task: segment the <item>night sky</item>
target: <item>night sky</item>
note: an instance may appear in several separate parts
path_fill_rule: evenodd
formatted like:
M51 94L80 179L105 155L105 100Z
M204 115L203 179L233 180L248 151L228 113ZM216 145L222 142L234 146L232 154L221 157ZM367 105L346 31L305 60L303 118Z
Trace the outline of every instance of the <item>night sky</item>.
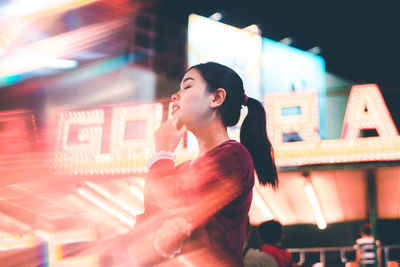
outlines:
M291 46L304 50L318 46L323 50L320 54L325 60L327 71L356 84L377 83L380 88L386 103L397 127L400 131L400 69L398 65L400 61L400 14L400 1L396 0L387 1L369 0L304 1L294 1L248 0L244 1L226 0L156 0L152 8L158 16L183 25L187 24L188 14L193 13L207 17L218 11L224 15L220 22L241 28L254 24L258 25L262 32L262 36L277 41L289 36L294 40Z
M306 50L318 45L322 49L321 56L325 58L327 71L354 82L361 83L368 83L373 82L386 87L396 87L400 90L399 66L400 54L398 50L400 38L400 17L398 13L400 5L399 1L340 0L336 1L290 1L248 0L244 1L214 0L159 0L155 8L159 15L170 20L183 24L187 23L187 14L194 13L204 16L209 16L218 11L224 14L221 22L242 28L252 24L257 24L261 28L263 37L278 41L286 37L291 37L294 41L291 46Z

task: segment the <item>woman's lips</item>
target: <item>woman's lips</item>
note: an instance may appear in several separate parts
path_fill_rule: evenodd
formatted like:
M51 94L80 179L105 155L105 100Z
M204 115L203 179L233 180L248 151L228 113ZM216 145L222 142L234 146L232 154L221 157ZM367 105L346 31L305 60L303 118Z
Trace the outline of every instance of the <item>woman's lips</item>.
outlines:
M180 107L176 104L173 104L172 106L172 110L171 115L172 115L178 110L179 110Z

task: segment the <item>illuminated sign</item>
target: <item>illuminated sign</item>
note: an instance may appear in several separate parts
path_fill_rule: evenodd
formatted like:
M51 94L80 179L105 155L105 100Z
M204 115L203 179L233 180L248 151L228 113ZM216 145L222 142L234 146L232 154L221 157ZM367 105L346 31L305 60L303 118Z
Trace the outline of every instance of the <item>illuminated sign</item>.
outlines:
M358 139L360 130L367 129L376 129L380 137L389 138L397 137L398 133L396 127L386 106L383 98L377 85L373 84L368 85L363 85L353 86L349 99L346 111L343 125L342 136L343 139Z
M104 109L99 109L87 111L71 111L60 114L59 124L57 136L56 157L56 165L58 173L71 174L115 174L138 173L147 171L145 166L146 160L152 156L153 152L153 134L161 122L162 116L162 104L158 103L156 104L140 105L125 107L117 107L113 108L111 114L106 115Z
M263 95L267 93L312 90L316 90L318 95L320 120L318 133L322 138L326 138L326 101L325 62L322 57L266 38L256 34L204 17L193 14L189 16L188 31L188 62L189 66L210 61L214 61L229 66L237 72L242 78L247 95L263 102Z
M387 161L400 160L400 137L377 85L369 84L352 86L345 115L341 139L323 139L318 135L319 123L318 102L317 91L300 91L265 94L265 107L267 115L267 127L269 137L274 147L276 163L279 167L305 165L373 161ZM74 111L62 112L59 117L57 132L54 170L58 174L76 175L105 174L135 174L147 172L146 162L154 154L153 134L162 121L163 103L142 105L123 106L82 111ZM177 164L197 156L196 139L189 132L176 150ZM11 115L3 113L0 122L5 126L17 125L26 135L29 131L20 125L25 125L27 119L34 120L33 115L16 114ZM244 111L238 124L227 129L231 138L239 141L239 129L246 114ZM378 136L360 137L361 131L374 128ZM0 143L6 144L10 139L10 134L0 130ZM292 140L283 140L288 133L299 137ZM6 156L14 150L0 150Z
M320 114L319 131L319 135L324 139L326 135L325 122L326 107L325 64L324 59L320 56L292 47L266 38L262 38L262 56L261 60L262 70L262 93L284 92L310 90L316 90L319 104L318 107L318 113Z
M400 160L400 138L377 85L372 84L354 86L351 91L344 122L342 139L324 140L318 134L319 125L318 98L317 91L300 91L265 94L265 105L267 116L268 135L274 147L277 166L287 166L385 160ZM106 116L103 109L85 111L65 112L60 116L56 158L58 169L64 173L73 174L92 174L137 173L146 171L145 162L153 155L153 133L161 122L162 112L162 104L155 104L126 107L115 107L110 114L111 121L107 124L105 120ZM194 140L189 132L187 137L181 142L176 151L178 163L195 157L197 153L195 146L189 144ZM379 135L374 137L358 138L359 130L375 128ZM246 114L242 114L241 119L238 125L229 129L230 138L238 140L240 126ZM293 142L284 142L284 135L297 133L300 139ZM109 137L105 137L105 132L109 132ZM289 112L293 108L298 112Z
M283 137L285 133L298 133L301 138L304 142L319 142L321 139L317 132L319 128L319 121L317 95L316 91L293 91L295 92L265 94L265 107L268 118L267 130L270 140L275 146L283 143ZM284 113L284 109L294 108L299 110L299 114L288 115Z
M267 117L272 119L272 123L268 124L269 135L274 146L276 162L278 166L289 166L353 162L370 161L400 160L400 138L377 85L372 84L353 86L346 112L342 136L345 139L319 140L316 134L317 119L315 117L317 113L310 112L317 105L316 98L306 97L301 103L297 93L284 93L277 95L266 95L266 103ZM281 136L286 131L290 132L297 131L305 140L298 142L282 143ZM287 118L281 115L283 108L288 108L300 105L303 115L288 115ZM376 129L380 136L357 138L361 129ZM310 124L309 129L305 129L307 120ZM281 117L282 122L278 121Z
M189 15L188 32L188 64L190 66L209 61L214 61L229 66L233 69L242 77L245 89L248 96L258 99L262 99L261 84L261 55L262 47L261 36L253 33L203 17L193 14Z

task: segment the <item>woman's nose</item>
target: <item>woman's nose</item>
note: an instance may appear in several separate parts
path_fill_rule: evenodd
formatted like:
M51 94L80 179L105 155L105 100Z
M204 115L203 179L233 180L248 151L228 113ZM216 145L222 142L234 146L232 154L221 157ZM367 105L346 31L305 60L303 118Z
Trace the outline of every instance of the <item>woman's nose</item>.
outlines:
M178 92L176 93L174 93L171 97L171 101L173 101L173 102L178 100L179 98Z

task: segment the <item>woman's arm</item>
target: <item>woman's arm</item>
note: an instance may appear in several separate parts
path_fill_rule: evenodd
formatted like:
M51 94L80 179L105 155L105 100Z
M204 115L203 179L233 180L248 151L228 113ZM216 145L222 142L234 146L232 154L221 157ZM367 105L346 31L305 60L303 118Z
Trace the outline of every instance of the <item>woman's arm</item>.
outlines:
M186 131L186 127L179 125L177 118L165 121L161 124L154 134L155 149L156 153L148 164L149 171L146 177L144 192L144 200L145 212L141 217L143 218L160 211L160 208L158 204L162 202L162 198L167 188L162 188L168 183L162 182L167 177L173 175L173 171L175 164L175 157L173 153Z
M152 245L149 259L155 254L166 258L174 256L180 249L185 239L191 234L192 230L203 225L213 216L238 197L243 191L244 187L243 183L246 170L249 177L249 166L243 166L243 159L236 149L227 148L202 158L193 167L188 164L178 172L174 170L172 161L159 162L149 170L150 178L146 184L145 196L147 216L144 231L158 225L148 239ZM247 189L251 190L253 184L249 183ZM253 168L250 173L253 174Z

